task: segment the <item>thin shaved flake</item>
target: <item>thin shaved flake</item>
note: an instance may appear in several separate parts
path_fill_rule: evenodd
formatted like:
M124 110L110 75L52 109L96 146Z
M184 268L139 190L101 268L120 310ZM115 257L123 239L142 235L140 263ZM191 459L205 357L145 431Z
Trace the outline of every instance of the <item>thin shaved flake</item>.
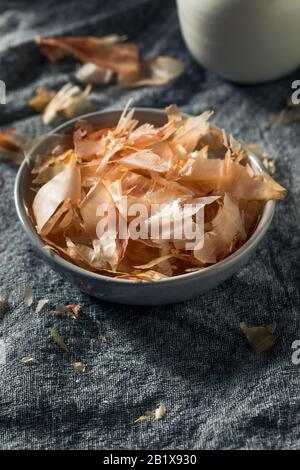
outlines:
M71 315L73 317L71 318L77 319L79 316L81 310L81 306L78 304L58 304L55 308L55 309L50 312L56 315L63 315L67 313Z
M138 122L135 120L133 120L133 116L135 112L135 108L130 108L132 102L131 98L127 103L121 115L116 127L116 133L119 134L123 133L131 128L131 131L134 131L133 126L134 124L134 128Z
M21 363L27 365L33 365L38 363L38 362L34 357L26 356L21 358Z
M81 36L49 38L38 37L37 42L41 47L46 56L53 61L59 60L65 53L71 54L83 62L92 63L103 68L112 70L117 73L134 73L138 71L139 67L138 49L136 45L132 43L124 43L124 36L114 35L100 38L89 36ZM61 51L65 52L62 56Z
M244 322L240 322L240 328L243 333L246 337L253 351L259 354L273 347L276 341L276 336L274 333L276 328L276 324L272 323L265 326L249 326Z
M103 144L101 141L95 140L84 139L80 140L76 140L74 144L74 148L77 158L82 159L83 159L90 156L95 155L95 156L103 150Z
M134 422L134 424L138 424L139 423L150 419L151 418L155 417L155 411L145 411L144 414L137 418Z
M75 319L77 319L79 316L81 309L81 308L80 304L67 304L66 307L71 313L72 317Z
M37 312L35 313L38 313L43 309L45 305L49 303L49 299L40 299L38 302L37 306L35 311Z
M66 117L70 118L88 111L91 107L91 104L86 100L91 90L91 86L89 83L83 91L77 86L67 83L58 91L48 103L44 110L43 119L44 124L48 125L54 121L57 117L59 113L63 112Z
M131 168L136 168L145 169L151 171L155 171L161 173L168 171L170 168L170 161L164 161L160 156L153 152L149 150L150 151L141 151L134 153L122 158L119 162L123 165L128 166Z
M154 409L156 410L147 411L142 415L135 420L133 424L137 424L150 419L153 418L156 420L159 420L163 418L163 417L166 413L166 407L164 403L161 403L158 408Z
M195 249L194 254L195 258L203 263L212 264L217 262L221 257L225 257L232 252L234 242L238 236L243 240L245 240L246 236L243 217L237 204L226 194L222 205L220 205L217 215L212 221L212 229L204 234L204 242L203 247L199 250Z
M33 201L33 209L37 224L38 231L40 232L61 203L68 199L75 202L80 199L80 171L77 165L73 162L66 166L64 170L59 173L53 178L40 188Z
M9 307L9 305L8 294L4 293L0 293L0 319L2 319L7 312Z
M48 105L52 100L56 94L56 92L46 87L38 87L36 91L36 94L28 101L28 105L35 110L40 113L44 112L44 111Z
M162 418L166 413L167 409L166 411L166 405L163 403L161 403L157 409L155 411L155 419L158 420L162 419Z
M87 368L86 364L85 364L81 361L75 361L74 363L73 361L73 366L76 371L83 373L86 371L86 366Z
M190 154L190 158L186 160L186 161L180 171L180 178L182 181L209 182L215 183L217 188L221 185L224 180L225 176L225 161L220 159L208 159L208 145L199 151L195 153Z
M211 111L207 111L196 117L189 117L184 120L182 125L175 134L174 138L174 142L183 146L187 152L192 152L196 149L197 145L200 140L209 130L209 125L207 121L212 116L213 112Z
M52 339L60 348L61 349L66 352L69 352L69 350L64 341L64 340L53 327L50 331L50 336Z
M84 226L86 231L94 238L96 237L96 229L101 217L99 214L97 217L97 211L98 207L102 204L107 206L107 210L113 209L115 205L113 200L111 196L106 187L100 179L93 188L91 188L80 204L80 211Z
M30 287L26 287L24 293L24 301L27 306L31 306L33 304L34 300L34 290Z
M144 265L134 266L134 268L139 269L147 269L147 270L163 262L172 258L176 257L176 254L169 254L157 258Z
M14 129L0 129L0 161L3 160L8 161L17 166L22 162L25 156L25 151L27 143L26 139L22 136Z
M260 200L283 199L286 194L286 190L279 184L268 174L264 172L255 176L252 171L249 171L249 166L244 167L235 162L231 162L227 171L228 175L225 185L225 190L229 192L237 199Z
M90 84L95 85L105 85L112 81L113 75L113 71L99 66L93 63L86 63L80 67L77 71L75 75L77 79L81 82Z
M125 88L130 88L148 86L159 86L164 85L180 76L183 72L185 67L183 63L179 60L168 56L158 56L142 62L139 70L135 73L123 73L121 76L119 81L121 86Z

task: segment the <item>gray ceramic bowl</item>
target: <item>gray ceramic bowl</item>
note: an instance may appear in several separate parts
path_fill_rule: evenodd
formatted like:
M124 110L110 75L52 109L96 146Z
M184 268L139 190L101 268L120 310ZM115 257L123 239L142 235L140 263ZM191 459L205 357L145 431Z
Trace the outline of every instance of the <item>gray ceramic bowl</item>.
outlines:
M57 128L53 132L40 139L39 143L32 148L29 155L29 159L23 162L16 177L15 188L15 202L18 215L24 229L39 256L45 260L53 268L62 274L71 282L77 285L83 291L100 299L117 303L136 305L160 305L182 301L199 295L215 287L236 272L240 270L252 255L265 234L273 218L275 202L271 201L267 202L264 208L262 216L253 234L243 246L224 260L203 270L153 282L137 282L129 280L121 280L90 272L67 261L53 252L45 249L44 244L36 232L27 214L27 207L31 206L33 194L29 189L31 185L30 162L38 152L42 152L47 146L55 144L55 134L70 131L79 118L76 118ZM115 124L121 113L121 109L116 111L98 112L86 115L80 118L94 122L100 126L107 127ZM151 122L158 127L166 122L166 113L161 110L142 108L137 108L136 117L141 122ZM263 170L258 158L250 155L251 163L255 172L259 173Z

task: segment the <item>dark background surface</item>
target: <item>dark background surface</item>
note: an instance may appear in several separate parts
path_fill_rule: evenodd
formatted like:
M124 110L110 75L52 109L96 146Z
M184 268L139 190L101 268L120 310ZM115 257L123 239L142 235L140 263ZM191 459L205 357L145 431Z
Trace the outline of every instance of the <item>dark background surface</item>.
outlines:
M136 106L162 107L175 102L186 112L199 113L206 109L216 110L213 122L245 140L261 144L277 161L277 180L289 189L288 199L278 204L272 227L247 267L215 290L188 302L162 307L129 307L101 302L84 295L54 272L35 255L17 219L13 198L13 186L16 170L6 163L0 163L0 177L5 181L0 191L0 291L10 292L10 309L0 324L0 338L6 343L7 363L0 366L0 449L208 449L299 448L300 440L299 378L300 366L291 364L292 342L300 338L299 303L299 256L300 252L299 211L300 172L299 165L300 123L274 126L271 122L272 116L281 110L291 92L291 82L299 77L299 72L271 84L255 86L239 86L226 82L197 65L188 54L181 38L174 2L157 0L103 1L6 1L0 0L0 79L5 80L8 90L7 106L0 106L0 127L14 127L32 138L45 131L39 116L25 104L37 86L59 87L74 77L74 63L69 61L56 65L47 62L34 42L35 35L125 33L140 45L144 57L166 53L182 59L187 65L184 75L166 86L125 91L113 86L93 90L92 96L99 110L123 107L130 96ZM258 356L250 351L239 329L240 320L254 325L277 322L278 341L274 348ZM49 331L53 326L57 329L76 356L87 364L87 371L82 375L73 369L71 359L49 339ZM54 317L48 311L59 303L82 303L82 314L78 320ZM50 304L38 315L23 303L23 291L28 285L34 288L37 298L49 298ZM155 408L161 401L167 405L167 413L163 419L134 425L133 421L147 410ZM20 363L22 356L35 356L39 361L37 365L27 366ZM101 321L101 332L107 336L107 344L99 341L96 319Z

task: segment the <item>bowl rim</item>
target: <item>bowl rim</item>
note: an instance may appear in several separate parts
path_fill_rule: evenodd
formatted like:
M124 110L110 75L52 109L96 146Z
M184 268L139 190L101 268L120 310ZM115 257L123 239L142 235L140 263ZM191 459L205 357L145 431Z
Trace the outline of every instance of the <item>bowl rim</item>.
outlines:
M245 256L250 248L256 246L265 234L272 220L274 214L276 202L273 200L267 201L263 210L261 218L256 228L249 239L237 250L223 260L212 265L192 272L152 281L140 281L129 279L124 279L116 278L93 272L80 267L73 263L65 259L54 251L45 249L45 244L40 237L34 228L28 216L22 195L22 180L25 169L29 162L31 156L42 143L44 138L60 132L71 126L80 120L87 120L101 115L110 114L121 114L123 109L108 109L85 114L69 120L43 135L38 140L36 144L32 146L22 163L16 176L14 188L14 193L15 205L18 217L24 230L34 247L49 264L57 264L62 271L72 271L79 275L82 275L90 279L115 283L122 285L138 285L142 284L146 285L155 283L174 284L180 281L187 281L197 278L200 280L231 267ZM166 114L164 110L155 108L141 107L135 107L135 113L145 113L156 114L161 116ZM247 149L250 158L252 162L256 166L259 173L265 170L263 164L252 152Z

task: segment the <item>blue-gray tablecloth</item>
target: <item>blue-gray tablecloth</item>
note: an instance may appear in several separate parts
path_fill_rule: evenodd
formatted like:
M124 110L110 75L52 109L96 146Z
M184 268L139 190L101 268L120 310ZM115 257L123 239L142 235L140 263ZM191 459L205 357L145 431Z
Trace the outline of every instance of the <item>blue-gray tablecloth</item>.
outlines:
M92 96L100 110L123 107L131 96L136 106L164 107L175 102L186 112L199 113L209 108L216 111L213 122L245 140L261 144L277 159L277 179L290 190L287 199L278 204L272 227L247 267L215 290L188 302L162 307L130 307L100 302L83 294L53 271L35 255L17 219L13 197L13 187L16 170L9 164L0 162L0 176L4 183L0 190L0 291L10 292L10 309L0 323L0 339L6 348L6 364L0 366L0 449L209 449L298 448L300 443L299 375L300 367L291 363L292 342L300 337L299 305L300 205L300 130L299 123L273 125L272 116L280 111L290 93L292 80L299 78L299 72L273 83L257 86L239 86L226 82L197 65L188 54L180 34L174 1L140 0L114 1L0 0L0 78L6 82L8 90L7 104L0 106L0 127L15 127L26 135L35 136L45 131L39 116L25 104L37 86L59 87L74 77L74 64L68 61L55 65L48 62L34 43L34 35L75 34L104 35L110 33L126 34L140 45L144 57L165 53L181 58L187 65L184 76L163 87L122 90L115 86L93 89ZM240 320L255 325L277 321L278 340L274 348L260 355L252 353L238 328ZM70 360L49 338L49 330L54 326L75 353L88 365L84 374L75 371ZM51 303L39 315L23 303L24 286L33 286L37 298L49 297ZM82 303L82 314L78 320L48 314L56 304ZM133 421L144 412L155 408L161 402L166 403L167 413L161 421L150 420L135 426ZM37 365L24 365L19 360L25 356L34 356L39 360ZM101 332L108 338L106 343L99 341L99 332L95 320L101 321Z

